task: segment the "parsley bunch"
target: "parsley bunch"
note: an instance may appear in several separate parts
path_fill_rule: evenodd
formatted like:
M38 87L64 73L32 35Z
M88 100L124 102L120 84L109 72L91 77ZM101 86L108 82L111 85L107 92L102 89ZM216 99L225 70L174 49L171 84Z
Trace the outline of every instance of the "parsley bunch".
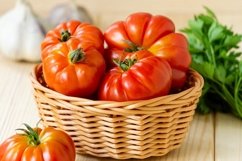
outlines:
M242 52L238 50L239 44L242 40L242 35L233 32L232 29L220 23L213 12L210 9L206 8L206 13L204 14L195 15L193 19L188 22L188 27L182 30L187 36L189 43L189 49L192 56L192 62L191 67L197 71L202 75L205 80L205 84L203 90L197 110L202 113L208 113L214 110L218 111L231 112L237 117L242 118L242 61L241 63Z

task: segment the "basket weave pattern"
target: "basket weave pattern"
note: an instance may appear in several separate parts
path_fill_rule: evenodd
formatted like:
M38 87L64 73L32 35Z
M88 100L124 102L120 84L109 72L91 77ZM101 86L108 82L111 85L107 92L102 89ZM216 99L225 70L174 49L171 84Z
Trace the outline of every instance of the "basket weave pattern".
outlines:
M189 77L193 81L191 87L179 93L155 98L147 100L138 101L118 102L93 100L73 97L65 96L45 87L39 83L38 78L40 75L41 67L37 66L32 73L31 78L34 89L34 94L40 116L43 121L44 126L53 126L64 130L71 136L75 143L77 153L85 153L101 157L110 157L118 159L137 158L141 159L153 156L162 156L170 151L179 147L184 138L194 114L197 103L200 96L203 85L203 79L196 71L189 71Z

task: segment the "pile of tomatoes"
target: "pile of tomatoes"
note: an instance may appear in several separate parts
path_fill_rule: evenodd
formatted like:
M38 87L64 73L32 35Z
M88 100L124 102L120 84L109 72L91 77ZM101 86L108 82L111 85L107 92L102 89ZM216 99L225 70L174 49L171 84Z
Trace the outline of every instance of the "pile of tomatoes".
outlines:
M114 23L103 33L95 26L77 21L72 21L61 24L54 29L48 32L41 46L42 52L42 61L44 78L49 88L66 95L71 96L90 98L96 94L99 100L123 101L147 99L168 94L173 89L179 89L183 87L186 80L187 74L191 59L188 49L188 44L186 38L181 34L175 32L175 27L172 21L166 17L159 15L152 15L148 13L135 13L128 16L125 21L118 21ZM104 49L104 43L108 47Z

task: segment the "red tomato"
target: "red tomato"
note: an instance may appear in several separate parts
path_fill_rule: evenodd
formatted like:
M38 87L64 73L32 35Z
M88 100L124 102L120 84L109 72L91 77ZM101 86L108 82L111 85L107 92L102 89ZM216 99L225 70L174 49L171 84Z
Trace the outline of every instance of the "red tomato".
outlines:
M66 95L72 96L87 97L91 96L97 89L100 81L105 71L105 61L102 54L103 50L103 39L102 34L100 30L94 26L85 23L81 23L77 21L72 21L60 24L57 28L47 33L47 35L42 44L42 54L43 72L44 78L48 86L56 91Z
M117 57L117 53L123 53L122 51L127 50L125 51L134 52L140 50L147 50L156 55L166 59L170 64L172 68L172 88L181 88L184 84L186 80L186 74L189 67L191 61L191 57L188 48L188 44L186 38L182 35L178 33L174 33L175 31L175 27L172 21L166 17L158 15L154 16L148 13L134 13L127 17L126 21L120 21L116 22L109 27L104 34L105 40L108 45L108 52L106 52L109 61L111 60L113 57ZM109 62L109 64L113 63L110 61Z
M103 53L104 45L104 40L102 32L96 27L87 23L82 23L79 21L73 21L75 20L59 24L55 29L49 31L46 36L41 45L42 53L42 58L45 58L47 54L48 55L49 51L47 50L50 50L63 43L66 44L70 44L69 40L74 40L79 42L80 43L80 47L84 49L93 48L97 49L100 53Z
M0 161L75 161L75 156L76 156L74 143L69 135L62 131L50 127L43 129L36 128L38 129L33 129L27 125L28 130L26 130L25 134L18 134L14 135L3 142L0 146Z
M167 61L163 59L153 55L149 51L143 50L134 53L128 54L125 57L122 61L118 62L118 66L110 70L106 75L103 81L99 90L99 99L103 100L120 101L138 100L147 99L168 94L171 85L171 81L172 71L170 66Z

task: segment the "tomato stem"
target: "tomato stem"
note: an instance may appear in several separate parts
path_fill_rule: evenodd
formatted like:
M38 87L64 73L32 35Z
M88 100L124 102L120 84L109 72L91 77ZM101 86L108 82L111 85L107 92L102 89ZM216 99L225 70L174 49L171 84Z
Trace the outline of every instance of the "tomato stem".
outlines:
M144 48L137 45L129 40L125 40L123 41L129 45L129 47L124 49L125 52L134 52L142 50L144 50Z
M137 59L126 59L122 61L120 60L114 59L113 62L118 66L124 71L125 71L129 70L132 65L134 65L137 61Z
M69 59L71 63L75 64L82 61L83 60L85 56L84 57L84 52L81 48L79 49L74 50L69 53Z
M38 128L35 130L27 124L25 124L23 125L27 128L25 129L15 129L18 130L25 132L22 134L27 136L29 140L29 144L36 146L40 144L41 143L40 140L38 132Z
M64 42L65 42L69 40L71 35L70 32L69 32L66 30L62 32L61 35L61 40L59 41Z

